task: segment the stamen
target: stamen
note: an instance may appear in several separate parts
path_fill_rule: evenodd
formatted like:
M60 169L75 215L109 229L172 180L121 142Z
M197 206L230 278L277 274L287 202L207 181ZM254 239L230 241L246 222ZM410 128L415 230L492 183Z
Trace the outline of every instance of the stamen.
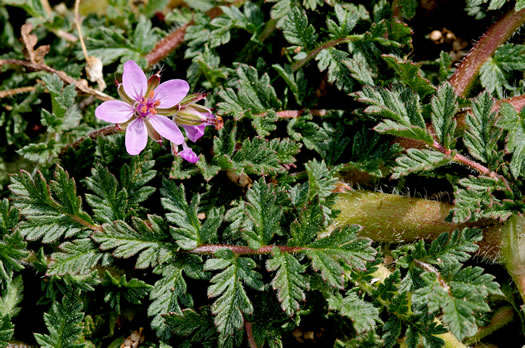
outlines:
M224 124L223 120L221 116L216 115L216 119L214 121L216 131L217 130L219 130L223 128Z
M153 99L155 95L155 93L152 89L152 92L151 90L148 96L148 99Z
M156 101L153 103L153 107L156 107L160 105L160 101L156 100L158 101Z
M157 113L157 111L153 108L152 108L149 110L151 114L156 115Z
M144 114L145 113L146 113L148 109L146 105L143 105L140 110L140 112Z

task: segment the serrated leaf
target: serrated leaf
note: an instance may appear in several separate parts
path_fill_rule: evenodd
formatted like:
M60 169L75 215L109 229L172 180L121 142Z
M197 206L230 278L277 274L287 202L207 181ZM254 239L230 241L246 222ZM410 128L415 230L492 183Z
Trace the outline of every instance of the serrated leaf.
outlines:
M107 304L109 302L111 308L115 310L117 313L121 313L121 300L122 298L131 304L135 304L136 305L141 304L141 299L145 297L149 292L152 286L139 279L132 278L128 281L125 274L124 274L119 277L115 277L108 271L104 273L105 278L102 283L105 293L104 300Z
M51 180L48 185L41 172L37 172L34 178L25 170L12 177L11 191L15 194L14 205L20 209L25 218L19 225L19 231L27 240L35 240L42 239L42 243L50 243L64 236L70 237L78 233L85 228L93 226L90 216L82 210L80 197L76 196L76 187L74 179L70 179L68 174L61 167L57 165L54 175L55 180Z
M346 59L350 56L345 52L332 47L321 50L315 57L318 62L318 67L321 72L327 70L328 82L335 83L335 85L338 89L349 93L352 90L354 83L351 77L351 72L348 66L350 63Z
M266 72L259 78L257 69L245 64L235 64L236 68L238 90L236 94L230 87L218 93L224 101L216 105L220 114L233 114L235 120L239 120L247 114L252 116L265 114L268 112L281 109L281 104L274 89L271 84L269 76Z
M344 271L341 262L345 262L348 266L362 271L366 266L366 262L374 260L376 252L371 246L371 240L364 238L357 237L357 232L362 228L357 225L351 225L335 230L327 237L316 240L308 245L305 251L306 255L312 260L312 268L317 271L321 271L321 276L333 287L343 288L343 277Z
M60 251L54 252L51 256L52 261L49 266L48 273L50 275L79 274L88 274L94 267L100 263L105 264L109 263L109 255L100 252L96 244L89 238L85 238L66 242L59 246Z
M156 273L161 273L163 277L154 284L149 296L152 301L148 309L148 316L153 316L151 327L157 331L157 336L164 338L169 338L170 334L169 330L161 315L173 312L181 314L181 304L187 306L193 306L193 300L191 295L187 290L187 283L183 276L183 272L191 277L204 279L206 278L202 272L202 261L199 256L193 255L187 255L174 262L166 265L156 270Z
M45 335L36 333L34 335L36 340L41 347L64 348L79 348L84 347L84 344L79 342L83 330L81 325L84 315L82 312L82 303L79 296L72 294L63 298L62 303L53 303L49 312L44 314L44 319L46 326L49 331L49 335Z
M191 309L184 309L181 313L171 312L164 316L165 323L171 330L179 336L189 337L192 344L207 342L211 341L216 334L214 324L208 313L201 314Z
M438 90L436 95L432 98L431 103L432 111L431 116L434 132L439 143L446 149L450 149L454 147L455 143L455 139L454 135L456 124L454 117L457 110L457 105L455 93L453 89L449 83L444 83Z
M254 182L252 186L248 191L246 195L247 202L244 205L246 217L251 220L250 228L246 229L242 231L243 238L248 241L249 246L254 249L258 249L263 246L268 244L272 239L275 234L281 234L280 221L283 214L282 206L278 205L276 194L271 186L265 183L262 178L258 181Z
M255 289L262 290L263 284L261 280L261 275L252 269L257 265L252 259L238 257L228 250L222 250L215 253L216 258L207 260L204 267L205 271L216 270L223 270L211 279L211 284L208 289L208 297L212 298L218 297L211 307L212 313L216 315L215 324L221 335L232 335L235 331L243 326L244 322L243 314L253 314L253 306L244 289L242 282Z
M492 93L496 92L496 94L500 99L505 97L504 89L513 90L510 79L514 71L522 71L525 67L525 45L504 44L504 45L499 46L494 55L483 64L480 70L480 79L483 87Z
M281 252L279 248L274 248L272 252L274 256L266 262L266 267L268 271L277 271L272 281L272 288L277 291L278 299L284 312L291 317L300 307L299 302L303 302L306 299L304 291L309 285L305 276L301 274L305 272L305 268L292 254L285 252Z
M357 333L362 333L366 331L370 331L375 329L377 323L381 323L379 316L379 310L374 305L359 298L355 292L349 292L347 296L343 299L341 307L339 310L342 315L350 318Z
M301 210L297 219L291 224L290 229L291 238L287 244L291 246L303 246L311 242L319 233L324 225L325 219L322 208L317 200L313 202Z
M525 114L521 113L518 114L513 106L507 103L503 103L500 107L499 111L501 115L496 124L497 127L508 131L508 135L506 141L506 150L511 153L513 153L510 164L511 174L517 179L521 173L522 168L525 157L525 132L522 119L524 118Z
M471 155L484 163L488 163L490 168L497 166L500 155L497 150L497 143L502 134L501 130L495 127L496 117L496 113L492 111L493 101L491 96L487 93L483 93L475 99L472 108L472 113L468 114L466 118L467 127L463 139Z
M127 190L119 187L117 180L114 175L110 173L108 169L99 164L96 164L91 170L91 176L85 179L86 187L95 194L86 194L86 200L93 210L95 218L103 222L110 222L118 220L124 220L129 216L128 197Z
M163 219L158 216L150 215L146 221L133 217L131 226L123 221L117 221L113 223L108 223L103 225L103 231L98 231L92 235L92 239L100 245L100 250L107 250L114 249L112 256L119 258L127 258L138 255L135 267L139 269L143 269L161 264L167 261L176 252L173 244L169 242L168 235L166 232L167 228Z
M305 11L294 5L292 8L288 10L287 17L283 20L280 28L282 29L284 37L291 45L301 47L306 50L309 51L313 49L317 43L317 35L313 26L308 24L308 18Z
M334 8L337 23L331 19L327 19L327 28L330 33L330 37L333 39L343 38L349 35L356 25L360 19L360 14L357 10L351 11L337 3Z
M397 166L395 168L391 178L396 179L414 172L435 170L434 169L447 164L451 162L451 157L435 150L421 149L415 149L408 149L406 153L396 159Z
M146 200L155 192L156 188L151 186L145 185L156 177L157 171L153 169L156 160L152 160L152 155L151 151L143 151L140 155L132 156L129 166L127 163L123 165L120 171L120 182L122 187L126 188L128 195L128 203L130 207L134 207L137 211L141 208L139 204Z
M24 288L23 280L21 274L15 278L11 279L7 282L6 287L2 294L0 298L0 313L1 317L5 317L12 318L18 315L21 309L20 307L17 307L21 302L23 298L23 294Z
M209 222L210 216L202 227L198 218L198 204L200 199L199 195L195 195L190 203L188 204L185 197L184 185L177 186L173 181L164 179L161 193L163 197L161 200L162 206L170 212L166 216L168 221L176 226L176 228L171 228L172 235L178 245L184 249L193 249L202 244L217 241L217 231L222 221L222 211L218 210L211 213L213 217Z
M390 131L403 134L402 136L417 140L420 140L430 145L433 145L433 138L428 132L421 111L421 106L419 100L419 96L409 89L394 90L389 90L382 88L373 88L366 86L360 91L355 94L359 101L370 105L365 109L365 113L382 116L390 120L389 122L383 121L378 130L383 131Z
M387 55L385 54L381 56L387 63L391 68L395 70L398 75L403 83L411 88L415 91L422 97L435 92L435 88L429 80L424 77L420 65L407 61L402 60L398 57L393 55Z

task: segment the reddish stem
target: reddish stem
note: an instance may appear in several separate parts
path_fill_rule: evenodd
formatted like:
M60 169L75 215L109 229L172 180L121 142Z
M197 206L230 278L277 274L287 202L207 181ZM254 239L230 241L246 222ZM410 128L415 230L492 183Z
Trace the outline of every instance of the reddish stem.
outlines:
M525 9L517 12L511 10L505 15L489 29L473 47L458 67L450 80L450 82L458 96L465 97L473 83L483 64L491 57L498 47L504 43L525 21Z
M257 345L253 334L252 325L250 322L245 319L244 320L245 328L249 345L250 348L257 348Z
M296 247L280 246L272 245L264 246L258 249L253 249L247 246L222 245L218 244L207 244L209 245L204 245L191 250L190 253L201 254L212 254L219 250L226 249L231 250L234 254L241 255L255 255L270 254L273 248L279 248L283 252L293 253L300 252L307 248L301 247Z

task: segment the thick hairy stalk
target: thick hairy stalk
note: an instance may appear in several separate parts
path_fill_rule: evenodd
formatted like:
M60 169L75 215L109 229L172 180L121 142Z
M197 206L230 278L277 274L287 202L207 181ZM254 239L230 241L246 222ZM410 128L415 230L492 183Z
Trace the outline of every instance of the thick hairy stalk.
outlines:
M458 96L466 97L469 89L474 82L482 66L504 42L508 40L512 35L525 21L525 9L517 12L512 10L505 15L488 30L474 46L460 64L451 78L450 82Z
M332 224L333 228L347 224L358 224L364 227L360 234L379 242L394 243L406 242L421 239L433 239L443 232L451 232L455 229L472 226L467 224L457 224L446 222L445 220L453 206L447 203L430 200L376 192L355 191L348 193L340 194L334 208L342 211ZM479 254L488 259L497 260L501 246L501 226L482 222L475 226L484 229L484 238L479 244L480 248Z

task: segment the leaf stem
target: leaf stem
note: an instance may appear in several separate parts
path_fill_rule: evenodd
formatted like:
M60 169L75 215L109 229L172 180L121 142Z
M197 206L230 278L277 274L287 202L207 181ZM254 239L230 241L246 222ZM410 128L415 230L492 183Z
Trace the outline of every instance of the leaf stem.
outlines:
M75 149L84 141L88 138L92 139L96 139L99 136L105 136L115 134L119 132L121 130L115 125L111 125L94 131L78 139L74 142L65 146L61 151L57 157L61 157L69 148L74 149Z
M81 83L81 81L78 81L68 75L64 72L59 70L54 69L45 64L39 64L28 61L23 60L11 59L0 59L0 66L5 65L17 65L26 67L34 70L41 71L46 71L57 75L60 79L69 84L73 85L80 91L86 94L93 95L98 99L104 101L113 100L114 98L102 92L89 87L85 84Z
M509 305L510 306L503 306L496 310L490 322L487 326L481 327L475 335L465 340L465 344L470 346L478 342L482 339L492 334L492 333L510 323L514 318L514 311L513 307Z
M349 36L332 40L326 42L309 52L305 58L297 62L292 65L292 69L294 72L301 68L304 65L314 57L321 51L324 49L330 48L342 43L354 41L362 37L359 35L352 35Z
M250 348L257 348L257 345L253 334L252 325L249 321L244 318L244 322L245 330L246 332L249 345Z
M231 251L237 255L257 255L270 254L273 248L279 248L282 252L293 253L300 252L306 249L305 247L293 247L272 245L264 246L258 249L253 249L247 246L224 245L220 244L210 244L204 245L188 251L191 253L200 254L212 254L219 250L226 249Z
M512 9L493 25L488 30L474 46L460 64L450 79L450 82L458 96L466 97L467 93L474 82L483 64L490 58L500 45L504 43L525 21L525 9L516 12Z

